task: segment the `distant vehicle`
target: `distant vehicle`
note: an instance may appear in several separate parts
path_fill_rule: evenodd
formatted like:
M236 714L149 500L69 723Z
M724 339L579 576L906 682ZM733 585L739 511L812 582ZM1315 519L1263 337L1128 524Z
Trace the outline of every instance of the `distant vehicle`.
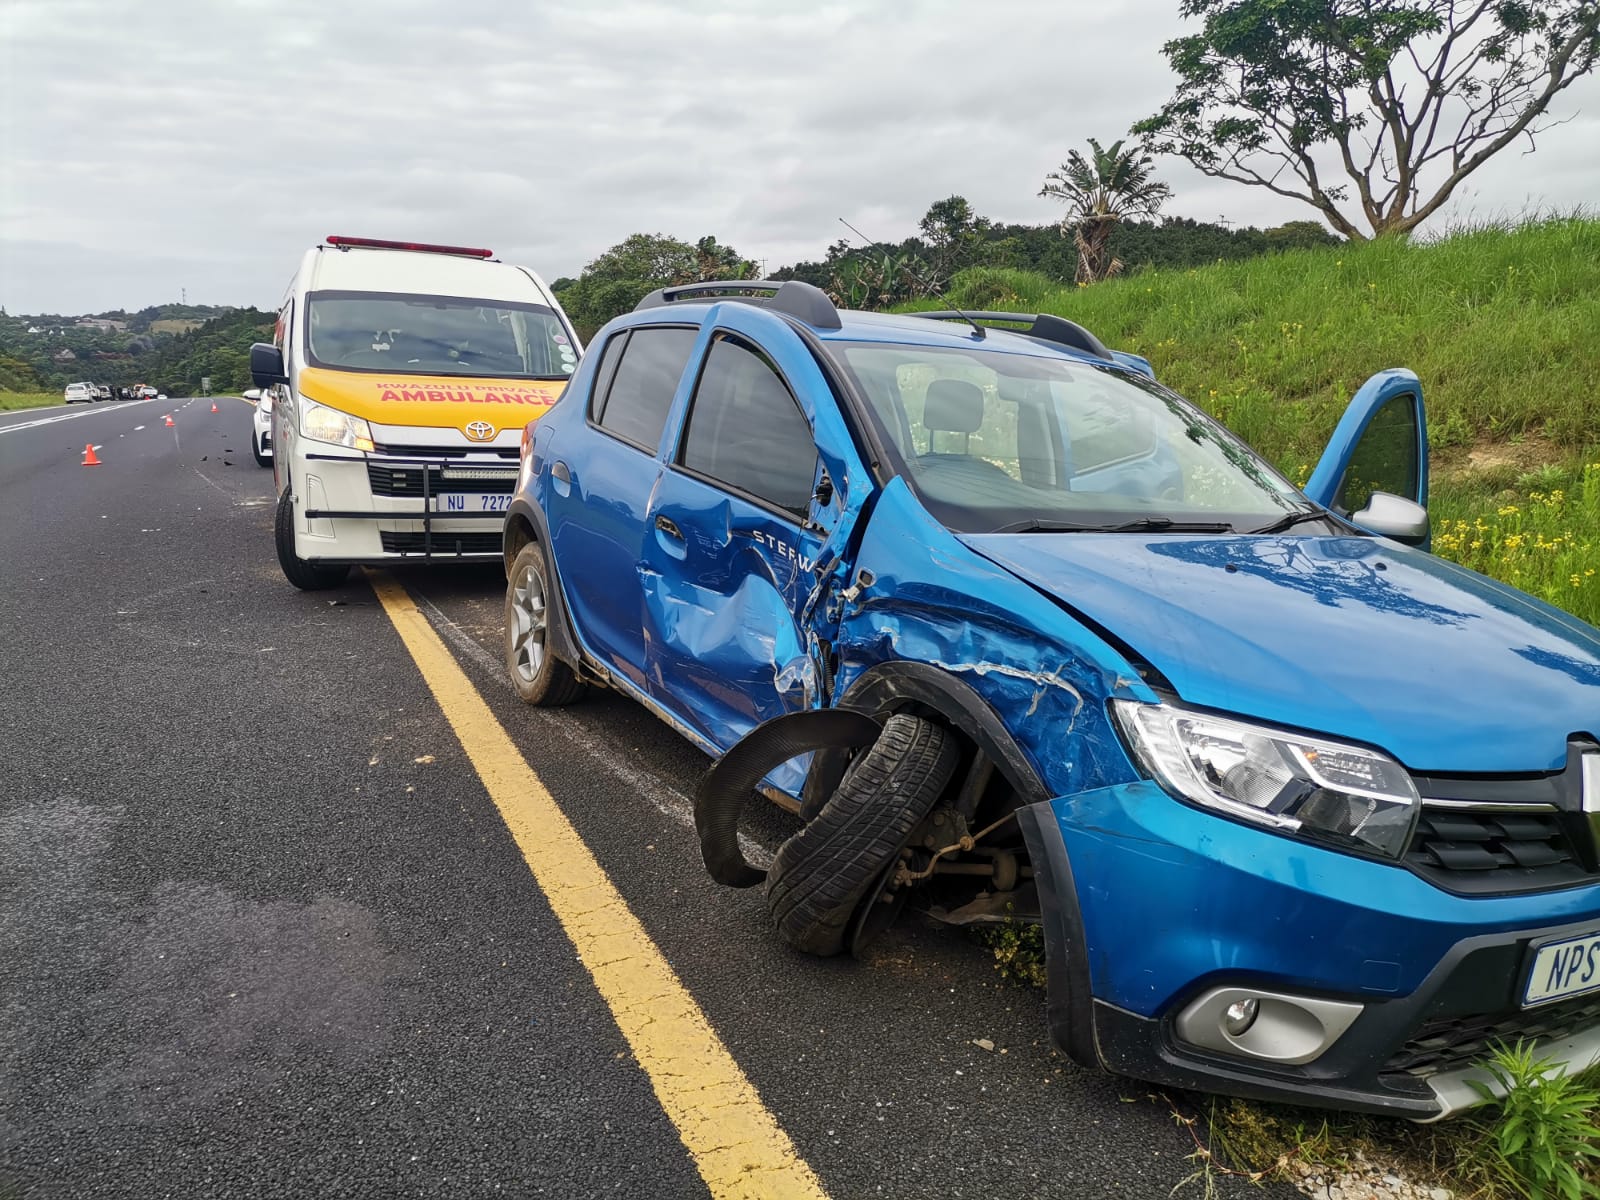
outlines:
M164 398L155 387L146 385L140 385L135 389L136 397L142 399L153 398L157 399Z
M83 402L88 403L94 402L97 398L94 385L86 382L75 382L67 385L65 389L64 398L65 403Z
M251 388L242 393L243 398L255 405L253 416L252 453L259 467L270 467L272 463L272 444L271 429L272 389Z
M550 409L578 367L578 338L549 288L532 270L494 260L491 250L332 236L306 253L281 306L273 341L251 347L252 383L272 393L269 438L278 496L275 524L276 552L286 579L303 591L339 586L353 564L401 560L494 562L500 554L499 522L515 488L523 429Z
M101 384L92 384L95 392L95 399L109 401L113 399L113 392L109 385Z

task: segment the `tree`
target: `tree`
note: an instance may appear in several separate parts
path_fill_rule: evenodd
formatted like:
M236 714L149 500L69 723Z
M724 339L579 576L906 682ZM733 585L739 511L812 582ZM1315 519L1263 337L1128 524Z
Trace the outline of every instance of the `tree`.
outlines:
M1076 282L1093 283L1118 271L1122 264L1107 251L1112 233L1118 223L1133 217L1154 217L1171 194L1170 186L1153 180L1153 159L1137 144L1126 149L1122 139L1103 149L1095 138L1087 139L1093 155L1087 159L1075 149L1058 171L1049 173L1039 194L1064 201L1069 209L1060 226L1063 236L1071 229L1078 252Z
M976 216L969 202L961 195L953 195L932 205L919 223L933 278L928 282L940 285L959 269L974 264L978 249L993 226L988 219Z
M1167 42L1163 50L1180 79L1176 93L1159 112L1133 126L1154 152L1180 155L1208 175L1263 188L1313 206L1337 231L1353 239L1409 232L1439 208L1463 180L1496 153L1521 138L1531 147L1557 94L1594 69L1600 49L1600 5L1594 0L1181 0L1180 15L1203 20L1201 32Z
M560 291L562 305L586 339L613 317L631 309L645 296L660 287L700 281L748 278L756 272L754 263L739 256L736 251L708 236L693 244L659 234L635 233L617 244L588 264L578 279Z

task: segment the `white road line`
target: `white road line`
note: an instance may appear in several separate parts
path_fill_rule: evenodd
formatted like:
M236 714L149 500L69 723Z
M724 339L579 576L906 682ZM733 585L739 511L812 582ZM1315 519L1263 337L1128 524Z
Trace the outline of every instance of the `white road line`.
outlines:
M33 428L92 415L101 415L110 410L93 408L89 408L81 411L58 414L43 418L11 424L0 424L0 434ZM152 401L117 402L119 410L137 404L147 404Z

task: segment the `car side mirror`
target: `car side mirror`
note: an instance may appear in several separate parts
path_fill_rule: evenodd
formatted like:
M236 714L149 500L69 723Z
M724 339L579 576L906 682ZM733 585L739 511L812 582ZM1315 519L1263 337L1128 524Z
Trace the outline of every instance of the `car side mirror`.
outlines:
M257 388L245 389L241 394L242 398L248 401L253 402L259 401L261 397L261 389Z
M279 384L288 384L288 379L281 350L277 346L267 343L254 343L250 351L250 369L253 382L259 387L265 388Z
M1409 545L1418 546L1428 541L1430 522L1427 509L1414 501L1388 492L1374 491L1370 496L1367 506L1349 516L1349 521L1365 529Z

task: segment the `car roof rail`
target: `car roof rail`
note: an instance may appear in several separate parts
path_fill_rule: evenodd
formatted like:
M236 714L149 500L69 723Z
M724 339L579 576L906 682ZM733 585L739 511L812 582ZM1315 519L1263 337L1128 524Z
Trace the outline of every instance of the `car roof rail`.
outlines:
M943 310L912 313L907 315L937 320L994 323L1027 324L1029 328L1013 331L1023 335L1067 346L1079 350L1106 361L1116 361L1110 350L1091 332L1077 323L1055 315L988 311L958 310Z
M639 301L634 312L689 300L729 300L759 304L766 308L787 314L814 328L825 329L840 329L842 325L837 309L825 293L813 285L797 280L721 280L670 286L655 290Z

